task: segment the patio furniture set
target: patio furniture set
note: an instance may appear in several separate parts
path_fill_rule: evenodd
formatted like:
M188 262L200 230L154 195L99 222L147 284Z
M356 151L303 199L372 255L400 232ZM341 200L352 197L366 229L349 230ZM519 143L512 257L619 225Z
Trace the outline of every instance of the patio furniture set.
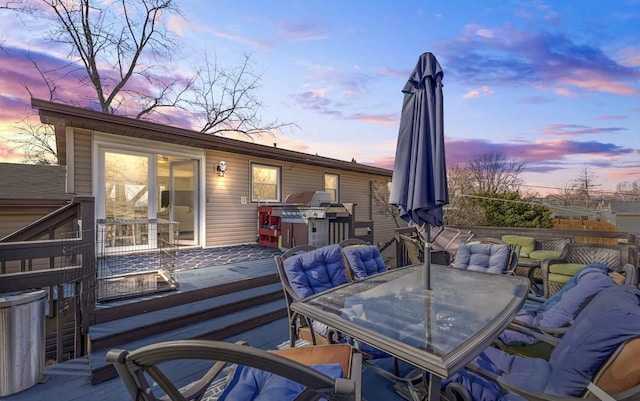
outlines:
M133 400L156 400L164 396L173 400L205 400L212 383L224 384L214 399L227 400L241 399L360 400L362 395L361 368L366 366L394 384L398 394L412 400L431 400L468 401L490 399L540 400L596 398L604 400L634 400L640 398L640 369L635 362L640 354L640 292L636 268L625 261L621 248L597 246L590 251L582 244L568 243L557 258L542 260L539 271L547 276L544 292L553 296L536 305L529 294L531 269L524 276L516 274L524 242L517 238L477 239L458 244L453 265L431 264L431 289L424 286L425 265L419 261L419 246L410 236L404 239L415 246L411 265L388 270L377 247L356 239L318 248L304 244L275 257L287 305L290 341L287 349L267 352L245 345L208 341L180 341L157 344L132 351L112 350L106 358L114 363ZM177 359L217 361L198 381L188 384L163 373L160 363ZM560 262L583 266L566 280L556 277ZM624 271L624 285L614 285L611 276ZM599 319L614 329L599 331ZM538 344L548 344L543 354ZM583 376L575 377L577 365Z

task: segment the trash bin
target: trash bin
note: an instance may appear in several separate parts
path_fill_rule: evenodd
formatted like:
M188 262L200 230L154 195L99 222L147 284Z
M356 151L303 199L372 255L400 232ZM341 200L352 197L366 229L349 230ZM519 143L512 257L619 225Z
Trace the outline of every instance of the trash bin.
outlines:
M45 291L39 290L30 292L0 294L0 397L7 396L29 388L38 382L44 376L45 342Z

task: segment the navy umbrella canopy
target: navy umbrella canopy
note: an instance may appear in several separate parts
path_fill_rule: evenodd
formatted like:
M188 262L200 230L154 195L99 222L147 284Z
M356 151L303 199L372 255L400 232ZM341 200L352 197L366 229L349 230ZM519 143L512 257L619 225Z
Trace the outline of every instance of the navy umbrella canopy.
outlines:
M431 53L423 53L403 89L404 97L392 181L389 203L398 207L401 219L424 229L425 239L425 254L426 288L430 289L429 277L430 255L430 245L429 238L430 226L439 226L444 225L442 207L449 203L446 168L443 119L443 102L442 87L443 71L435 56Z

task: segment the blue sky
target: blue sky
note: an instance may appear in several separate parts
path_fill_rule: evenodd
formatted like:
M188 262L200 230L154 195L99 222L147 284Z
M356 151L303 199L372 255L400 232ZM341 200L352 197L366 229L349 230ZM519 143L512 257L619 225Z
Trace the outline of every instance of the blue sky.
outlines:
M204 47L222 65L232 66L240 62L243 53L250 53L254 71L262 76L259 94L264 105L261 114L264 121L294 122L298 127L287 128L275 137L265 136L256 141L330 157L392 168L402 101L402 88L421 53L434 52L444 70L445 128L448 164L464 163L490 151L526 163L524 179L533 191L554 193L546 187L564 187L586 166L596 175L601 190L614 190L617 183L640 179L640 23L640 1L411 1L240 1L196 0L179 2L184 18L172 18L169 25L181 42L183 54L171 63L170 70L179 73L202 54ZM13 18L0 18L0 132L10 132L29 101L24 85L31 87L35 96L45 96L35 71L25 60L25 55L53 66L66 62L66 53L53 48L33 33L46 31L46 23ZM0 143L0 161L14 161L19 156ZM67 89L66 96L74 97L72 84Z

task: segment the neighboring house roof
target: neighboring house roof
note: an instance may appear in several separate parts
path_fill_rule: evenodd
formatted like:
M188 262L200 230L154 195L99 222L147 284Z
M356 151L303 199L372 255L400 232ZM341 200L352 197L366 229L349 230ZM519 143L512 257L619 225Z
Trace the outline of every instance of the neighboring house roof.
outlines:
M0 177L2 177L2 185L0 185L0 198L23 199L70 199L73 195L65 193L66 171L66 166L20 164L0 163Z
M610 202L610 208L612 213L625 214L640 214L640 202Z
M165 125L148 121L125 117L38 99L32 98L31 103L33 108L39 111L41 122L59 127L68 126L126 136L146 139L205 149L209 149L310 165L381 175L391 177L392 170L351 162L268 146L238 140ZM64 153L66 137L63 130L56 129L56 140L60 164L66 164L66 157ZM342 146L339 142L335 146Z

